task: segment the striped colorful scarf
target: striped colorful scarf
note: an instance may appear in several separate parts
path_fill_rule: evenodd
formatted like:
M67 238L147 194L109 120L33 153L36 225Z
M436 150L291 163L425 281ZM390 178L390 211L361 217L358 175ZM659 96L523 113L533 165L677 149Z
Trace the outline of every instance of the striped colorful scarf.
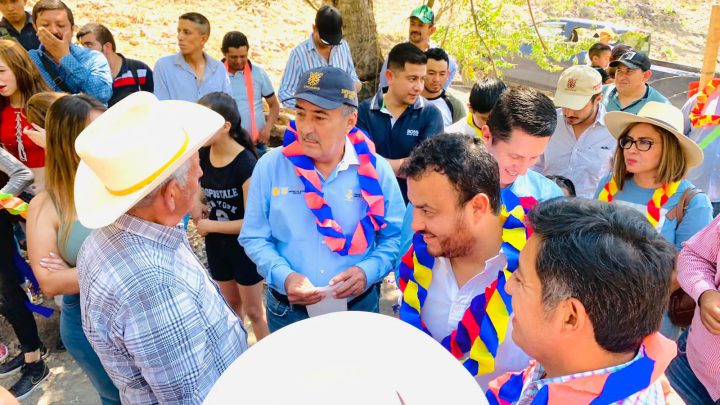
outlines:
M14 215L19 215L25 219L27 215L28 204L21 199L10 194L4 193L0 193L0 209L6 209L10 213Z
M497 279L486 288L485 292L473 298L457 327L451 334L442 340L442 345L458 359L466 358L461 363L475 377L492 372L495 368L495 358L499 346L504 340L512 312L511 298L505 291L505 284L513 272L517 269L519 254L531 233L524 223L526 212L519 198L510 189L503 189L501 193L502 207L500 216L503 221L502 243L501 248L507 260L507 265L498 275ZM418 233L414 237L412 246L402 259L398 272L399 276L398 285L404 296L400 307L400 319L414 326L432 336L421 318L421 314L432 278L434 259L428 252L422 235Z
M681 182L677 181L672 183L663 185L655 190L651 198L646 205L647 206L646 217L653 227L657 227L661 218L661 208L677 190ZM599 201L612 202L614 197L619 190L613 175L608 183L605 184L598 197Z
M720 115L711 114L707 114L706 107L712 101L720 97L720 91L716 91L717 89L714 85L712 80L710 80L703 90L699 94L696 102L689 114L689 117L693 127L696 128L704 127L714 125L720 125Z
M305 154L299 142L295 121L290 121L284 136L282 153L294 165L296 173L305 187L305 199L308 206L315 216L317 229L323 237L328 248L342 256L360 254L365 252L374 233L387 226L384 216L385 212L384 198L376 169L375 145L369 140L362 131L354 127L347 135L353 145L359 160L358 175L362 198L367 203L366 214L359 222L352 235L345 235L339 224L334 220L332 209L324 198L322 181L315 167L313 160Z
M643 356L624 367L608 373L589 375L571 379L561 382L554 382L544 385L531 400L530 405L562 405L566 404L593 405L618 403L646 389L658 379L665 383L663 373L675 353L675 345L657 332L645 338L640 348ZM516 403L521 399L525 383L532 378L532 371L536 365L517 373L508 373L491 382L486 397L490 405L510 405Z

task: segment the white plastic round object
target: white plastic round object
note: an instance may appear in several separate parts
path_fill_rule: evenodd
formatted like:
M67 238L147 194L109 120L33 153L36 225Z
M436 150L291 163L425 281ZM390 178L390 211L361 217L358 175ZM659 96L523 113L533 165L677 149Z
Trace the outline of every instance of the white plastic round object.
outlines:
M349 311L333 313L308 319L283 328L259 342L238 358L219 379L205 400L205 404L215 405L232 403L272 405L303 404L321 405L350 404L414 405L423 404L487 404L483 391L464 367L436 341L421 331L395 318L373 313Z

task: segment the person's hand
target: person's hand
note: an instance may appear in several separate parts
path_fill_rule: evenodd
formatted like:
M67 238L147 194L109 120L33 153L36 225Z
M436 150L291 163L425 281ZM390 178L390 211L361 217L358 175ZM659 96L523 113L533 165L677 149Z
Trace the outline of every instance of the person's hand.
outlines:
M199 235L203 237L207 236L209 233L213 233L212 225L213 225L212 221L208 219L201 219L197 221L195 221L196 227L196 229Z
M700 310L701 321L708 331L715 335L720 335L720 292L709 290L701 294L698 303Z
M47 52L57 63L65 56L70 53L70 44L72 40L72 30L66 31L61 39L58 38L44 27L40 27L37 31L37 35L39 40Z
M197 224L200 220L208 218L208 211L207 206L198 201L193 205L190 211L190 215L192 220Z
M40 261L40 265L44 268L51 272L66 270L73 268L67 264L60 256L52 252L50 252L48 257L42 258Z
M43 148L46 148L46 133L45 129L34 123L29 125L32 125L23 129L23 133L34 142L34 143Z
M319 303L325 295L318 291L312 283L303 275L294 271L286 278L285 287L289 302L295 305L310 305Z
M344 284L340 286L332 293L335 298L346 298L360 294L366 289L367 279L365 273L362 269L356 266L352 266L331 279L329 284L334 285L344 280Z
M264 144L268 144L271 135L272 127L271 125L265 125L259 132L257 143Z

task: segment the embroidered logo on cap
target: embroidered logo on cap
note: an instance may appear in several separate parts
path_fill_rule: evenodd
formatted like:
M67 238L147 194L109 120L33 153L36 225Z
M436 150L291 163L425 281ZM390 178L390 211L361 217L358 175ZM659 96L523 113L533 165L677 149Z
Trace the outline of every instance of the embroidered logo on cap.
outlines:
M567 90L574 90L576 86L577 80L574 78L572 78L567 81L567 85L566 86Z
M320 90L317 87L320 82L321 78L323 77L324 73L320 72L310 72L306 84L306 88L316 89Z
M355 100L356 98L356 92L352 90L345 89L341 89L341 92L345 99Z

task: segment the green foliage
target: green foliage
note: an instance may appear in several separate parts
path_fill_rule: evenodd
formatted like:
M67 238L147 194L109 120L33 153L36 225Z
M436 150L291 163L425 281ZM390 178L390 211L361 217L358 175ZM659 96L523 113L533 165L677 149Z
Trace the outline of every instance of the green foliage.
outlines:
M538 29L542 38L541 42L532 23L526 0L449 0L456 9L454 21L446 21L440 24L435 38L444 38L443 47L458 59L464 77L473 78L483 74L491 74L502 75L501 70L513 67L512 59L522 56L521 47L531 48L531 53L524 56L537 62L540 67L546 70L555 71L562 69L558 62L571 59L573 55L591 46L595 40L581 36L579 42L567 42L561 35L561 30L551 24L539 24ZM574 2L566 0L544 0L543 5L546 9L549 3L553 3L553 10L569 10ZM562 11L555 15L565 15Z

